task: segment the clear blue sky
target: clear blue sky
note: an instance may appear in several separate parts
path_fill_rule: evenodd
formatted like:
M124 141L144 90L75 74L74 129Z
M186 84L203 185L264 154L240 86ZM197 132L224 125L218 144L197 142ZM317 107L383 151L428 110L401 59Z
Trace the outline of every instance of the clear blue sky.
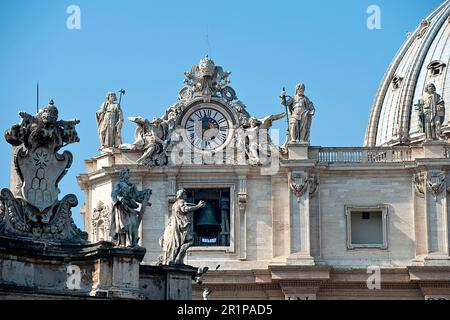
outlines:
M239 98L246 103L249 112L258 117L282 111L278 98L280 90L284 85L290 94L298 81L307 85L306 94L315 104L317 111L313 121L311 139L312 145L331 146L361 146L372 102L381 79L391 60L406 38L406 33L413 30L425 16L440 4L441 0L388 0L240 1L232 0L224 2L205 1L177 1L30 0L0 1L0 104L0 127L2 131L19 121L18 113L21 109L34 114L36 80L40 81L40 107L53 97L63 119L78 118L82 121L77 129L82 141L67 148L74 154L74 163L61 185L62 195L76 193L81 203L73 212L76 223L81 226L80 208L85 199L76 182L76 175L85 172L83 161L97 154L99 145L95 120L95 114L108 91L125 88L127 92L122 104L125 117L139 115L148 118L162 115L165 109L175 101L178 91L183 85L183 73L200 60L206 51L205 33L209 32L210 56L227 71L232 71L231 80ZM0 187L9 187L10 147L2 137L0 143ZM382 30L370 30L366 27L367 7L374 4L381 8ZM67 7L72 4L78 5L81 10L81 30L66 29ZM125 142L132 142L134 127L133 123L126 123L123 132ZM286 123L280 120L276 126L284 132Z

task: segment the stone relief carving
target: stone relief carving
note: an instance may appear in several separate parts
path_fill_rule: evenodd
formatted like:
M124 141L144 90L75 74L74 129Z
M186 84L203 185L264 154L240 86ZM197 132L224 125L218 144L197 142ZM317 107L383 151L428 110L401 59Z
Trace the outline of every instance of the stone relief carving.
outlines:
M445 173L441 171L429 171L427 175L426 186L428 191L432 194L436 201L438 195L443 191L445 184Z
M111 213L109 207L100 200L93 211L92 221L93 239L95 241L105 241L109 240L110 229L111 223Z
M425 187L426 175L423 173L417 173L413 175L413 182L415 193L420 197L424 197L425 193Z
M194 65L191 70L185 73L185 78L184 83L187 85L181 89L178 96L178 99L185 102L193 99L199 97L203 98L205 102L209 102L212 97L217 97L229 102L234 101L237 97L234 89L228 85L231 82L227 79L231 73L223 71L223 68L214 64L214 61L207 56L204 57L198 65Z
M310 139L310 130L313 116L315 113L315 108L312 102L304 94L305 88L305 84L297 84L294 97L287 96L284 88L280 95L281 103L286 107L289 118L289 127L288 142L294 143L303 142L309 143Z
M168 223L162 236L159 240L159 244L163 248L163 252L160 258L160 264L167 265L182 265L185 256L188 249L194 242L192 222L192 215L191 213L202 208L207 204L203 201L199 201L197 205L186 201L187 198L185 190L182 189L177 191L176 200L172 207L172 212Z
M429 21L424 19L424 21L423 19L419 28L419 31L417 35L417 39L419 39L423 37L427 31L429 27L430 23Z
M310 197L314 197L317 193L319 185L319 179L317 175L310 175L310 182L309 180L310 185L309 194L310 192Z
M444 121L445 115L445 104L440 95L436 93L436 89L435 84L431 83L426 86L424 96L419 101L416 106L416 110L418 114L419 127L420 131L425 134L425 140L437 140L441 139L441 127Z
M121 133L123 125L123 114L120 105L117 101L116 93L112 92L108 92L105 100L100 107L100 110L96 114L96 119L98 128L98 132L100 140L101 149L110 148L118 148L122 143L122 133Z
M123 169L120 173L120 179L114 186L111 194L113 207L112 210L112 217L110 231L111 238L118 247L134 247L138 245L139 238L138 231L147 206L151 206L152 205L148 202L152 193L152 189L145 189L141 191L138 191L135 185L129 181L129 169Z
M132 117L128 119L138 125L135 131L135 141L131 144L122 144L119 149L143 152L137 161L137 164L149 166L164 166L168 164L169 156L179 142L184 141L180 131L187 128L181 126L182 121L180 117L185 114L186 108L202 100L208 102L213 99L217 108L225 108L224 112L229 111L230 116L235 122L233 139L226 138L226 143L233 142L231 147L243 151L243 160L252 165L263 165L270 161L271 153L275 149L268 132L273 122L284 117L285 113L268 116L259 120L251 116L242 101L238 100L235 91L229 85L229 72L224 72L222 67L215 65L213 60L206 56L198 64L193 66L190 71L185 73L185 85L180 91L177 102L169 107L161 118L154 118L150 121L141 117ZM242 154L238 153L237 159L225 159L226 163L240 163ZM186 151L191 146L187 141ZM261 156L266 152L266 157Z
M317 176L312 174L309 175L297 173L291 173L289 176L289 186L291 190L299 200L303 196L305 192L309 189L309 194L312 198L315 195L318 189L318 184L319 184Z
M61 154L57 153L61 148L69 144L79 142L79 138L75 128L80 120L58 120L58 111L52 99L47 106L35 116L20 111L21 122L6 131L5 136L6 141L16 147L13 159L20 182L20 190L15 198L9 189L0 190L0 229L2 234L6 235L39 239L73 242L81 242L87 240L87 234L78 229L71 218L71 208L78 206L78 201L75 195L67 195L59 202L58 197L60 192L58 184L64 176L71 165L73 157L69 151L65 151Z

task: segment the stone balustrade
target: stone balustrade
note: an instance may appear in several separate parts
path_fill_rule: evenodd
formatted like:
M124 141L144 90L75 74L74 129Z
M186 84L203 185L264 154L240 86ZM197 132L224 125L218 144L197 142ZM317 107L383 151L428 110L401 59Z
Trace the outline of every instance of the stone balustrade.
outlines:
M405 146L400 147L379 147L375 148L341 147L313 147L309 148L309 158L318 160L319 162L336 163L368 163L391 162L400 162L413 161L416 157L420 157L421 150L413 150L413 147Z

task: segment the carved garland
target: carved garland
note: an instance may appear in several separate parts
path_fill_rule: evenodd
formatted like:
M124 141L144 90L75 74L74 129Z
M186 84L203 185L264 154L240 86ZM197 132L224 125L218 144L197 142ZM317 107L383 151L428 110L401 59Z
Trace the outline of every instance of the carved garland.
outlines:
M424 173L417 173L413 175L413 179L412 180L414 188L416 195L423 198L425 195L425 183L426 177Z
M317 176L312 174L308 177L304 175L300 174L292 174L292 172L289 176L289 185L291 190L296 196L299 201L302 195L307 191L309 186L309 193L312 198L315 195L318 189L318 184L319 184Z
M440 171L430 171L427 176L426 186L428 191L432 194L435 200L436 200L438 195L443 191L445 184L445 176L444 172Z
M425 190L431 193L434 199L436 200L439 194L444 190L445 182L445 173L441 171L429 171L427 174L423 173L418 173L414 174L413 179L413 184L416 195L420 197L425 197ZM449 187L448 191L450 192Z

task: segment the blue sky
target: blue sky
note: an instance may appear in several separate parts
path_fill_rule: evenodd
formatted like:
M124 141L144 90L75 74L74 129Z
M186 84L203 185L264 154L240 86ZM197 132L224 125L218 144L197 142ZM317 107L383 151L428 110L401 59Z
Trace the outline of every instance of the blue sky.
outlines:
M440 4L442 0L388 0L242 1L230 0L226 2L200 1L39 0L0 1L0 98L0 127L2 131L19 121L18 112L22 110L34 114L36 107L36 81L40 81L40 102L41 108L52 97L63 119L79 118L81 122L77 129L82 141L67 148L74 154L74 164L61 184L62 195L75 192L81 205L73 211L76 223L81 226L80 208L85 199L76 182L76 175L85 172L83 161L97 154L99 145L95 120L95 114L108 91L126 88L126 93L122 105L125 117L138 115L148 118L162 115L165 109L175 101L178 91L183 85L183 73L200 60L206 52L206 29L209 35L209 55L227 71L232 71L231 84L252 115L259 117L283 111L278 98L280 90L284 85L290 95L298 81L306 83L306 94L316 106L311 135L311 145L332 146L361 146L372 102L381 79L391 60L406 38L406 33L413 30L425 16ZM4 139L0 139L1 187L9 187L9 174L11 149ZM67 7L73 3L81 8L81 30L70 30L66 27ZM366 25L368 15L366 11L369 5L378 5L381 10L381 30L369 30ZM134 127L133 123L126 123L123 130L124 142L132 142ZM280 121L274 126L285 132L285 121Z

